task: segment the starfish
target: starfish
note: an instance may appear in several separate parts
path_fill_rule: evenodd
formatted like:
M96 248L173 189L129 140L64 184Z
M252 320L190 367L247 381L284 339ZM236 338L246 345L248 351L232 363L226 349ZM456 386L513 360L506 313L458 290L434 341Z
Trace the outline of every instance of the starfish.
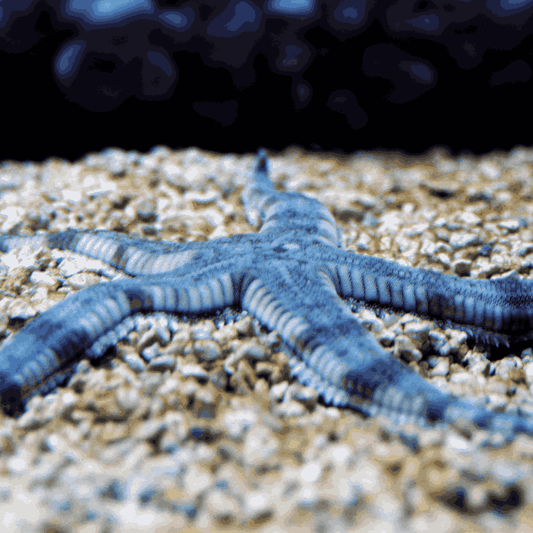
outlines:
M278 331L289 351L292 374L302 383L316 389L327 404L353 408L369 416L382 415L399 424L415 423L419 426L469 424L511 438L520 433L533 434L533 421L521 416L487 411L468 401L444 392L389 354L359 322L343 300L349 298L472 327L474 332L496 342L526 336L533 325L532 281L512 279L473 280L400 265L381 259L343 250L341 234L330 212L318 201L300 194L276 191L269 179L269 163L266 153L260 149L242 196L249 221L254 224L264 221L259 232L202 242L183 243L148 241L109 231L67 231L30 237L0 236L0 250L8 251L23 245L66 249L100 260L134 277L97 284L79 291L28 323L0 346L0 392L2 409L11 416L23 412L26 399L36 390L45 393L65 377L61 372L84 355L98 358L120 335L123 321L135 312L199 314L239 305L269 329Z

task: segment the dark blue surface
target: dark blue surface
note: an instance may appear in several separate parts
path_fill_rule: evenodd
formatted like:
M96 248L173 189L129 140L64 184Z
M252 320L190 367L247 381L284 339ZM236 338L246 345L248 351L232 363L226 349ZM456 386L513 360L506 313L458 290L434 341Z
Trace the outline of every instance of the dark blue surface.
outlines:
M436 1L316 0L232 0L227 2L160 0L3 0L0 5L0 59L2 66L2 122L8 129L0 150L0 159L42 159L52 154L72 159L110 145L147 151L152 145L195 146L218 151L254 152L259 145L278 150L290 144L348 151L380 147L402 149L415 154L440 143L456 151L467 149L479 152L533 142L527 123L533 118L533 107L529 104L533 85L532 26L533 0Z

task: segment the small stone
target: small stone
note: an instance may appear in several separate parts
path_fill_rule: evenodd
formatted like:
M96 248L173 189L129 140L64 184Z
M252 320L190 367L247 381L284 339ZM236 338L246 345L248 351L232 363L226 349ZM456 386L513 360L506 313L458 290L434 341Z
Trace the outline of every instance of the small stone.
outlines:
M188 344L189 344L188 335L189 334L183 335L181 331L180 333L174 336L171 341L162 351L167 354L179 355L183 355Z
M376 334L376 338L378 339L382 346L387 347L387 348L393 345L397 336L401 333L394 328L389 329L384 329L378 334Z
M242 511L243 509L244 514L248 520L253 520L259 518L265 519L274 513L274 508L270 500L270 498L267 492L251 491L246 495Z
M6 314L12 319L26 320L27 319L36 316L37 312L33 306L29 304L25 301L20 299L14 299L10 304L7 309Z
M409 337L405 335L401 335L396 337L394 347L394 356L398 358L403 358L408 362L415 361L419 362L422 358L422 353L414 346Z
M236 351L228 357L224 363L224 367L229 374L233 374L238 363L242 360L256 360L265 358L267 354L267 350L255 341L248 341L240 344Z
M191 201L195 207L202 207L214 203L221 197L221 193L215 189L209 189L205 192L191 191L186 192L184 196L186 200Z
M209 377L207 372L199 365L195 364L185 364L179 368L180 373L185 377L191 377L203 379L207 379Z
M211 491L208 496L205 503L207 509L217 523L220 524L232 523L236 521L241 507L240 502L226 493L216 490L218 491Z
M450 362L447 357L441 358L443 357L435 357L435 359L439 359L438 363L433 367L431 372L431 376L439 376L444 377L449 374L450 366Z
M251 336L253 333L253 326L252 321L253 323L252 317L248 316L247 316L235 323L235 328L237 329L238 333L244 336Z
M276 455L281 445L272 431L265 427L258 426L249 430L246 436L242 451L243 462L247 465L257 467L264 465L272 465L277 464L279 460Z
M195 464L189 468L183 479L185 492L189 497L193 498L206 491L212 485L214 480L211 474L200 469Z
M358 315L358 318L362 325L376 335L380 334L383 331L384 327L383 321L377 317L375 313L367 309L363 309Z
M499 377L494 377L489 380L486 387L486 391L492 393L504 395L507 394L508 388L507 384L505 380L498 376Z
M226 413L222 419L222 423L228 435L237 440L242 439L247 431L258 421L258 414L251 410L243 410L235 412L231 411Z
M452 262L452 270L455 275L460 276L467 276L470 274L472 267L472 261L465 259L460 259Z
M157 203L155 199L151 198L152 199L145 199L139 202L137 206L137 216L140 221L145 223L150 222L155 222L157 219Z
M501 172L500 168L493 163L488 161L481 163L479 168L482 173L490 180L496 180L501 177Z
M482 224L482 220L480 217L473 213L469 211L465 211L461 213L460 213L458 217L457 218L458 220L463 222L468 226L479 226Z
M59 281L47 273L38 271L33 271L30 278L31 283L36 284L44 284L52 290L54 290L58 288L60 284Z
M116 399L117 406L122 410L130 412L135 411L138 407L140 403L140 395L138 390L134 388L121 387L117 392Z
M525 257L533 251L533 242L523 242L519 241L519 242L513 244L513 248L511 252L512 255L517 255L521 257ZM523 263L529 263L527 260Z
M195 325L191 327L190 331L190 335L192 339L197 340L204 340L211 339L213 333L216 329L215 325L212 320L207 320L200 324Z
M284 396L285 393L289 386L288 382L287 381L283 381L283 382L277 384L272 387L271 386L270 392L271 390L271 395L278 400L281 400Z
M518 231L520 229L521 225L520 221L515 219L506 219L508 220L503 220L498 222L498 226L501 228L506 229L509 233L513 233Z
M223 345L236 338L238 334L237 330L234 324L223 325L219 330L212 332L212 339L218 343Z
M304 416L308 412L306 408L300 403L296 401L291 400L289 401L285 401L278 405L278 412L280 416L287 417L300 417Z
M176 364L176 356L169 354L164 355L160 355L149 360L149 369L163 372L167 370L171 371L175 368Z
M142 352L146 348L155 343L159 343L161 345L167 345L170 341L170 332L167 328L157 324L142 334L138 344L138 350Z
M533 382L533 362L529 362L524 364L524 371L526 378L528 382L529 383Z
M476 277L482 279L488 279L495 275L500 274L502 270L501 266L493 262L491 257L490 261L480 256L475 263L475 268L471 272L471 277Z
M452 247L456 250L459 250L471 246L475 246L483 244L482 240L480 236L473 233L459 232L451 235L449 242Z
M61 275L66 278L70 277L82 271L82 269L77 263L70 259L64 259L59 263L58 269Z
M142 351L142 356L146 361L151 362L151 360L159 357L162 356L162 353L160 345L156 342L157 343L152 344L146 348ZM174 356L170 354L170 357L174 357Z
M222 350L220 346L216 341L208 339L202 339L194 342L194 352L196 356L203 360L210 361L216 360L222 356Z
M143 372L146 368L146 364L143 360L136 352L137 351L129 350L121 356L124 362L134 371L138 373Z
M150 441L153 440L163 433L166 429L166 421L162 418L158 418L158 419L146 421L135 428L135 438L138 440L146 440Z
M445 356L449 354L450 350L450 346L448 343L448 339L445 334L440 331L436 330L429 331L429 339L431 343L434 348L441 356Z
M96 284L102 280L101 277L96 274L89 272L82 272L75 274L66 279L66 283L72 288L76 290L81 290Z
M30 268L26 267L18 266L9 271L7 278L4 283L5 290L12 292L17 294L20 293L22 288L30 278L32 272Z
M487 402L486 408L490 410L494 409L498 410L503 408L509 404L509 398L504 394L499 394L491 393L487 395L488 404Z
M468 372L465 371L461 372L454 372L454 373L450 375L449 381L452 383L457 384L467 384L467 385L476 383L475 382L475 378Z

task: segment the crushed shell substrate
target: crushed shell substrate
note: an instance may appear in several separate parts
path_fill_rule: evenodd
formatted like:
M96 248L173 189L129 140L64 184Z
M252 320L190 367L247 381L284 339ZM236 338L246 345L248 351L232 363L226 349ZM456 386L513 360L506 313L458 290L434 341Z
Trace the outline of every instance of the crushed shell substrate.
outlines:
M106 355L99 360L83 359L65 385L46 395L31 398L26 413L18 419L0 418L0 529L5 532L166 532L181 531L344 532L533 532L533 439L521 436L509 445L476 430L411 429L420 445L405 440L386 419L369 420L354 411L326 406L313 390L291 380L289 361L276 333L267 331L238 308L199 318L161 315L131 317L92 350ZM533 151L521 148L511 152L453 159L439 149L417 159L398 154L359 154L345 158L290 149L272 158L272 174L277 187L318 197L334 214L348 249L418 267L475 278L514 276L530 279L533 262ZM195 149L175 151L160 145L146 154L109 149L72 163L52 158L41 164L8 161L0 167L3 189L0 198L0 232L29 234L74 228L115 230L149 239L200 241L257 230L247 223L239 195L254 157L212 154ZM468 342L464 332L410 315L394 314L347 302L386 349L442 388L494 409L533 415L533 355L528 347L519 352ZM0 256L0 339L8 337L28 320L85 286L123 276L112 268L72 253L22 248Z

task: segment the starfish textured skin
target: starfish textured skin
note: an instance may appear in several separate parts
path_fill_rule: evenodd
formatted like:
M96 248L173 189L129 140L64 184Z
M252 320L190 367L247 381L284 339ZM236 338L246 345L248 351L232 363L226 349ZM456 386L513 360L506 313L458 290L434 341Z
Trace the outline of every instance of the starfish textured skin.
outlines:
M27 397L34 391L45 393L65 378L61 371L82 355L99 358L110 343L115 342L123 321L134 312L202 313L239 305L271 330L277 330L290 351L291 372L301 383L316 388L326 403L354 408L369 416L383 415L400 424L413 423L420 425L469 423L509 439L520 433L533 434L533 422L530 418L488 411L446 393L388 354L369 331L361 326L342 298L352 298L474 327L490 334L495 339L526 336L533 328L533 281L512 279L473 280L394 264L382 259L365 256L343 250L339 230L330 212L318 201L297 193L277 192L270 181L267 155L260 149L242 197L250 223L264 222L259 232L205 242L183 243L147 241L108 231L67 231L31 237L0 236L0 250L7 251L25 245L67 249L102 261L134 277L90 286L41 314L4 342L0 349L0 392L2 408L9 416L22 413Z

